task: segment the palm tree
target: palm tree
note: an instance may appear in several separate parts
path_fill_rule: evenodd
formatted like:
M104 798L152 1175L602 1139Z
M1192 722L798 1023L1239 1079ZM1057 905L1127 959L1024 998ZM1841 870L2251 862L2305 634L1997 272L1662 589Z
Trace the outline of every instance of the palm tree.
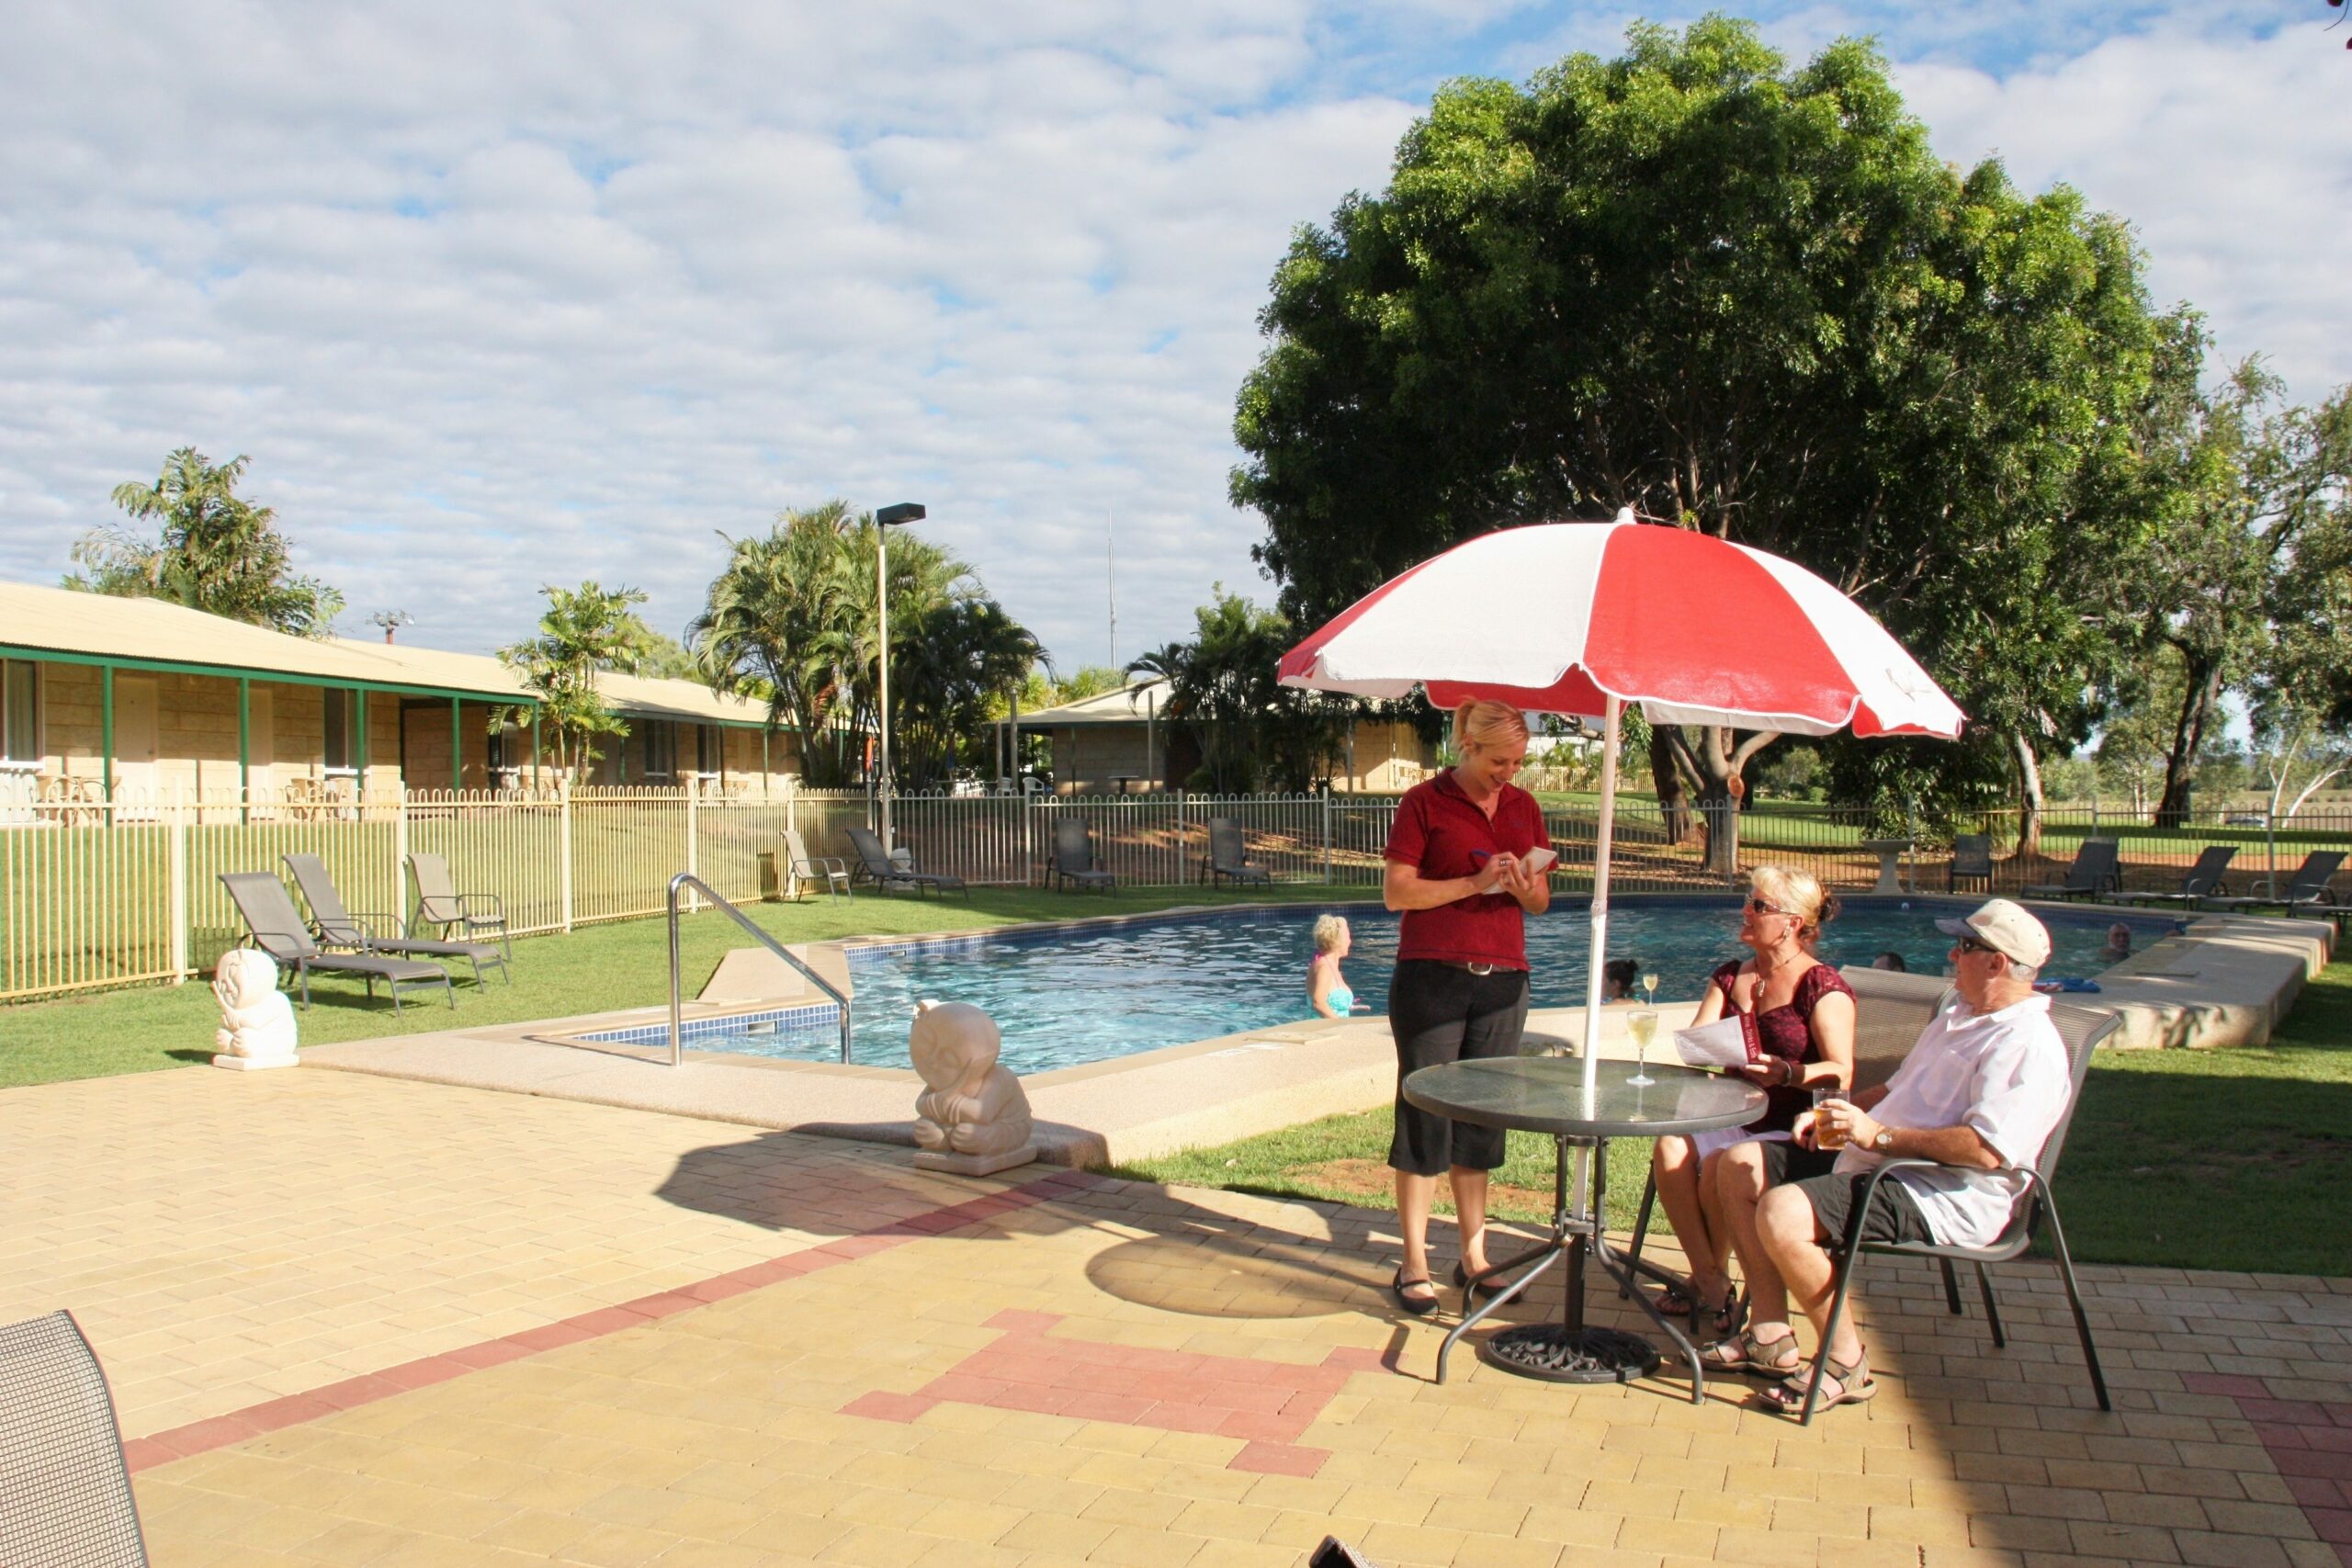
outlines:
M498 656L538 698L537 717L553 739L557 769L565 771L594 761L601 754L594 743L596 736L626 737L629 726L607 709L594 678L599 671L636 672L657 637L631 608L646 600L645 592L627 587L608 592L591 580L573 590L545 586L549 606L540 619L538 635L499 650ZM494 709L488 721L492 734L534 716L531 709L516 705Z
M74 545L70 558L91 573L68 575L66 587L118 596L159 598L223 616L301 636L326 637L345 603L338 590L290 571L288 541L274 526L274 510L244 501L233 492L249 461L243 455L215 467L192 446L172 451L153 486L129 481L116 487L111 499L135 520L161 519L160 537L117 526L91 530Z

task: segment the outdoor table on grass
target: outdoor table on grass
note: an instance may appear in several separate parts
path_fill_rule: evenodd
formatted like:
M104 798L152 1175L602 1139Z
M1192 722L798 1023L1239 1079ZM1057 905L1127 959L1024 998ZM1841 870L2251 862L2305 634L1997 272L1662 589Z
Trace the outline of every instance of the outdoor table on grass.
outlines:
M1905 892L1899 876L1900 859L1914 849L1916 843L1910 839L1870 839L1860 841L1859 848L1879 855L1880 865L1878 881L1871 891L1875 895L1900 895Z
M1605 1059L1597 1064L1598 1082L1589 1102L1583 1092L1579 1059L1502 1056L1424 1067L1404 1079L1402 1096L1420 1110L1472 1124L1548 1134L1556 1142L1555 1209L1551 1236L1533 1248L1490 1267L1472 1280L1464 1302L1473 1301L1476 1283L1533 1264L1449 1332L1438 1354L1436 1382L1443 1383L1448 1356L1458 1339L1565 1257L1567 1274L1564 1320L1507 1327L1478 1343L1479 1358L1507 1371L1564 1382L1623 1382L1655 1371L1660 1359L1653 1345L1637 1336L1586 1325L1585 1264L1588 1254L1625 1290L1673 1343L1690 1369L1692 1403L1703 1397L1703 1372L1693 1343L1636 1288L1634 1269L1611 1251L1602 1225L1607 1141L1615 1137L1654 1138L1743 1125L1763 1112L1767 1096L1746 1080L1677 1066L1651 1065L1649 1085L1631 1085L1636 1064ZM1577 1145L1592 1149L1590 1190L1582 1211L1570 1210L1569 1152Z

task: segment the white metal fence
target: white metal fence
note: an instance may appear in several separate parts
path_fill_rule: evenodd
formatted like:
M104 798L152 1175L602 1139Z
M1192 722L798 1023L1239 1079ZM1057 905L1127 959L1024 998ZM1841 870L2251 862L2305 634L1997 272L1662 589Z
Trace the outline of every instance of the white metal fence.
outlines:
M793 790L764 795L702 788L590 787L537 792L400 793L348 799L300 785L285 792L152 797L79 785L72 793L0 774L0 1000L183 977L206 971L243 932L218 881L221 872L279 870L286 852L319 854L353 909L400 918L411 904L404 863L413 852L445 856L461 890L497 893L516 932L548 931L661 912L671 875L691 870L731 900L754 899L776 891L769 861L786 827L797 828L813 853L851 857L845 829L873 821L873 799L864 792ZM1615 885L1633 891L1723 890L1765 862L1789 864L1849 891L1874 885L1881 857L1863 841L1886 836L1911 840L1900 874L1921 892L2009 892L2060 880L2083 839L2118 839L2125 888L2170 891L2206 845L2234 845L2230 890L2291 876L2310 851L2352 848L2352 814L2278 820L2232 812L2159 829L2143 818L2070 809L2044 813L2037 848L2021 853L2015 813L1988 813L1935 829L1829 808L1768 806L1740 814L1729 843L1709 847L1702 824L1678 836L1651 798L1622 799L1612 847ZM1282 880L1375 888L1396 801L1392 796L1148 795L1086 797L907 795L893 800L894 838L922 870L957 874L977 885L1031 886L1043 882L1057 820L1086 822L1096 863L1130 886L1179 885L1205 875L1208 822L1224 818L1242 827L1250 862ZM1589 886L1598 812L1589 798L1555 798L1545 818L1570 893ZM1985 833L1994 855L1990 880L1954 878L1953 832ZM2336 876L2337 897L2352 898L2352 871Z

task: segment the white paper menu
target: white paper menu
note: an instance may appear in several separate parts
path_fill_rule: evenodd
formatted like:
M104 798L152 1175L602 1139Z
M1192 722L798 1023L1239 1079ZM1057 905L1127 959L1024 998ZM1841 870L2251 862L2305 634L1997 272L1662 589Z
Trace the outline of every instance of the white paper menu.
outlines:
M1696 1067L1734 1068L1756 1064L1763 1058L1754 1016L1744 1012L1734 1012L1713 1023L1674 1031L1674 1043L1684 1064Z

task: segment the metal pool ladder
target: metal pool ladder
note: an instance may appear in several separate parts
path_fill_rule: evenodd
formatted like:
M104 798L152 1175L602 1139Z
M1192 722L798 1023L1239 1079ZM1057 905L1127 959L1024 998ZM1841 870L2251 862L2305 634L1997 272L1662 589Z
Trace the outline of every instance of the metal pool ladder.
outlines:
M802 974L837 1004L841 1037L840 1058L844 1065L852 1063L852 1021L850 998L794 954L693 873L679 873L670 880L667 897L669 985L669 1032L672 1066L682 1065L682 1010L679 917L681 888L689 887L729 918L758 942Z

